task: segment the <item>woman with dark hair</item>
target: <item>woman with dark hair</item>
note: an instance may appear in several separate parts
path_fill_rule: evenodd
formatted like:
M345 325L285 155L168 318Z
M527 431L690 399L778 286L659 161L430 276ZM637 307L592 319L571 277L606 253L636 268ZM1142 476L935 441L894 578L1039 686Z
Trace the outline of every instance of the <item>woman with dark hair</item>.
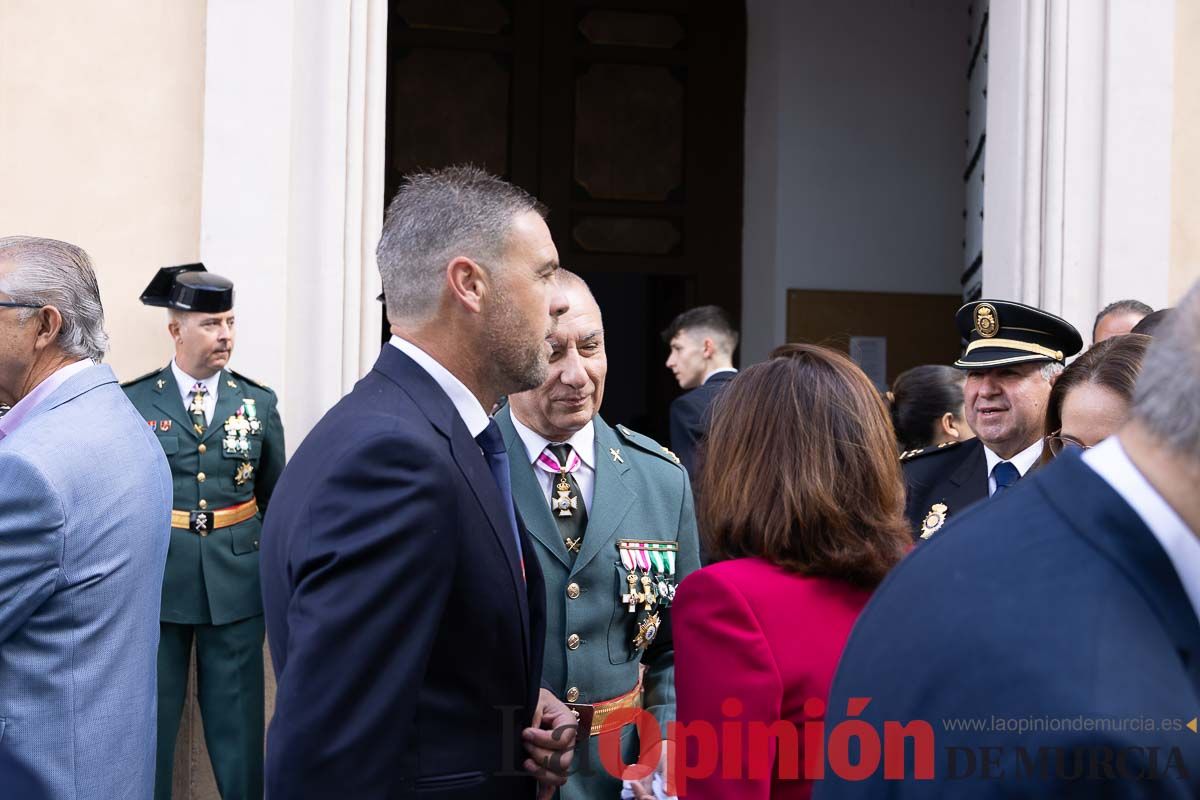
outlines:
M806 798L813 786L804 778L803 725L819 723L838 659L856 618L877 585L912 544L904 515L904 486L884 403L866 375L843 354L815 345L787 345L776 350L770 360L745 369L726 386L707 438L709 457L699 476L698 511L709 554L719 562L692 573L680 584L672 608L678 719L681 724L708 723L717 734L720 760L711 777L689 779L688 798ZM790 722L798 736L754 743L757 723L786 728ZM741 740L724 739L731 724L739 728ZM698 753L680 753L695 765Z
M1043 450L1042 463L1048 462L1067 448L1088 449L1114 433L1129 416L1134 388L1146 351L1153 338L1149 336L1131 333L1108 338L1093 346L1071 364L1056 380L1048 400L1045 428L1047 445Z
M899 450L906 452L955 441L962 441L975 437L965 418L963 392L965 372L946 365L923 365L909 369L897 376L887 396Z

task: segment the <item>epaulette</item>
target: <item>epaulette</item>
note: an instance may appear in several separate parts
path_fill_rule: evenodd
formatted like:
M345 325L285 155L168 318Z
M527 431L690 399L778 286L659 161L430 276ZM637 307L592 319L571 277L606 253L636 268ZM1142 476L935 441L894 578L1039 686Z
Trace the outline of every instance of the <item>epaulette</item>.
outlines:
M163 368L159 367L138 377L120 384L122 388L129 387L148 379L156 376L163 372Z
M661 458L682 468L681 461L673 452L650 437L632 430L618 423L615 427L619 434L627 441L638 448Z
M961 440L954 440L941 443L937 445L902 452L899 457L900 462L905 462L932 453L940 452L948 448L952 448L961 444Z
M250 378L239 372L232 370L228 370L228 372L239 380L250 385L272 393L275 393L270 387L265 384Z

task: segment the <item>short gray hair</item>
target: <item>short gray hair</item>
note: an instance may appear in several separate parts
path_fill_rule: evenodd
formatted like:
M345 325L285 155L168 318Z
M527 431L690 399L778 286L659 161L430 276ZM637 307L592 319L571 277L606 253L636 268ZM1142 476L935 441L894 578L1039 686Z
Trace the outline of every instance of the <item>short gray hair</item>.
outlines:
M1065 368L1063 363L1055 361L1050 361L1042 365L1040 369L1040 373L1045 380L1052 383L1058 376L1064 372Z
M1200 384L1200 282L1194 284L1156 334L1144 360L1134 393L1132 416L1177 454L1193 460L1200 460Z
M441 292L446 265L457 256L470 258L491 269L505 254L514 217L531 211L545 217L545 209L527 192L474 166L465 165L409 175L389 205L377 253L377 257L390 320L425 320L435 312Z
M16 302L55 306L62 318L62 327L58 337L58 345L65 354L82 359L102 360L108 348L109 338L104 329L104 314L97 281L91 260L85 251L75 245L52 239L26 236L0 237L0 263L11 262L16 268L0 281L0 289ZM36 313L36 309L21 309L21 320L27 320Z

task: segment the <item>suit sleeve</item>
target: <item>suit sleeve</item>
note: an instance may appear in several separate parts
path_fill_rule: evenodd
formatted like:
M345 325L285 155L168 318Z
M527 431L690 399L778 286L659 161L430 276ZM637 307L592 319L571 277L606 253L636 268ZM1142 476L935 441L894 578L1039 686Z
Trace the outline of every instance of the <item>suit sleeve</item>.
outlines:
M285 461L285 444L283 427L278 408L278 400L273 395L266 423L258 474L255 484L255 493L258 506L264 515L277 482L282 472Z
M770 724L781 719L782 683L767 642L750 607L737 589L709 570L699 570L680 585L673 608L675 651L680 668L676 673L678 719L683 727L703 721L719 732L725 721L742 721L742 731L750 720ZM690 779L685 783L688 800L768 800L772 789L768 770L747 770L737 779L721 779L719 771L711 777ZM689 764L699 763L694 741L681 734L690 752L678 754ZM725 714L721 705L731 697L742 704L741 714ZM741 765L753 765L747 741L742 737ZM776 748L772 738L766 756L773 772ZM754 757L761 760L765 754L756 750Z
M670 405L669 418L670 442L671 448L680 459L683 465L690 475L695 478L692 474L694 469L693 459L696 439L694 415L685 395L675 399Z
M288 630L285 665L279 677L276 712L268 743L268 795L281 798L363 797L391 780L394 766L389 759L355 756L387 749L402 754L413 736L415 705L451 587L458 544L447 452L435 452L430 443L398 435L377 435L344 456L295 524L307 526L308 550L291 566L293 590L287 610Z
M669 608L664 616L662 628L654 643L648 650L643 662L647 669L644 678L644 704L647 711L655 716L665 737L668 723L676 718L675 671L675 652L671 630L673 612ZM680 473L683 492L678 524L677 541L679 548L676 560L676 580L680 581L699 568L697 523L690 485L684 474Z
M0 453L0 554L0 643L8 640L51 595L60 577L66 518L59 494L47 478L33 465L16 453Z

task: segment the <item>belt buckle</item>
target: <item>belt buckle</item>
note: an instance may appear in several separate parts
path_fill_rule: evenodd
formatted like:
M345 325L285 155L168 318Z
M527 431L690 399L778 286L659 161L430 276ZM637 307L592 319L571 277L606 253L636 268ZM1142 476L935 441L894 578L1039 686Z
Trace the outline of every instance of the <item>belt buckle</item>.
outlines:
M574 715L579 725L577 735L578 739L590 736L594 712L594 706L589 704L585 704L563 703Z
M209 533L212 527L213 517L211 512L203 511L190 511L189 529L202 537L206 537Z

